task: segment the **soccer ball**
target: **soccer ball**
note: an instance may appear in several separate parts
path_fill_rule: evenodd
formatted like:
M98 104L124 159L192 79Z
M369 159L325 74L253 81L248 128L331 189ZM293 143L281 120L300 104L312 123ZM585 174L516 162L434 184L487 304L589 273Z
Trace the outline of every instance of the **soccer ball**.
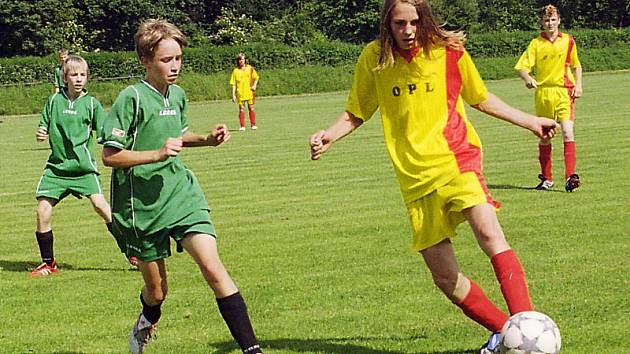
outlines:
M558 327L552 319L543 313L532 311L528 311L515 314L504 325L501 332L501 338L499 346L499 353L504 354L559 354L561 346L561 337Z

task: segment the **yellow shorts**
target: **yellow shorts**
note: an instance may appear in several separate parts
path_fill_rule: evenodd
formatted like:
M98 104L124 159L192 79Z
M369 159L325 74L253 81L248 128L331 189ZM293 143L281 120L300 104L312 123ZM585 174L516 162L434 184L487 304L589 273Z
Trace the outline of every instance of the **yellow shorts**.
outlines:
M497 210L501 204L492 199L482 176L474 172L467 172L457 176L446 185L417 200L407 204L407 210L413 233L413 241L411 247L412 252L418 252L437 244L446 239L454 238L456 227L466 219L461 211L475 206L487 203L492 204Z
M242 109L244 107L246 103L251 106L252 105L254 104L254 100L252 97L251 99L239 100L239 105Z
M570 94L571 89L564 87L538 87L535 92L535 100L536 116L545 117L553 119L559 122L569 120L574 121L574 99Z

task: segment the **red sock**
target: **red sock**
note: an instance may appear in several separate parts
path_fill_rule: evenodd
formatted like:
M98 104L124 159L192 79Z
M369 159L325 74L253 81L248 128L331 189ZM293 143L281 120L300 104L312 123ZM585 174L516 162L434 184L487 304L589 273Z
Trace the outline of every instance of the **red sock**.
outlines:
M571 175L575 173L576 157L575 145L575 141L564 141L564 150L565 172L565 179Z
M504 324L509 318L509 316L495 306L486 296L476 283L470 280L471 288L469 292L461 302L456 304L457 306L461 308L464 314L490 331L495 333L500 332Z
M245 125L245 117L244 112L245 111L241 110L239 112L239 117L240 127L244 127Z
M250 110L249 113L249 117L251 126L255 126L256 124L256 116L255 111Z
M539 160L541 168L541 173L546 179L551 181L553 180L552 175L552 144L546 145L539 145Z
M495 255L491 258L491 262L500 285L502 293L507 303L509 310L512 315L525 311L531 311L533 308L528 290L524 271L514 251L510 249Z

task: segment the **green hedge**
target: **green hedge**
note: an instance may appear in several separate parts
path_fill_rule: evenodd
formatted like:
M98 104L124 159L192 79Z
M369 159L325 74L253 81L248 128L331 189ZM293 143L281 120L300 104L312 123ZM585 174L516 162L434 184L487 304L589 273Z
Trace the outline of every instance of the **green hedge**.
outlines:
M321 66L336 66L353 65L363 46L331 41L309 44L298 47L274 44L256 44L236 47L232 46L188 48L185 51L185 71L203 74L231 71L236 53L243 52L248 56L250 63L260 70L293 68L306 65ZM503 32L476 34L469 34L466 46L473 57L509 57L519 55L538 32ZM56 59L52 56L39 58L35 57L5 58L0 59L0 84L26 84L42 82L51 82ZM143 69L138 63L134 52L103 52L99 53L85 53L84 56L89 63L92 78L130 77L143 74ZM569 32L575 37L581 55L586 50L604 48L630 47L630 28L615 30L573 30Z

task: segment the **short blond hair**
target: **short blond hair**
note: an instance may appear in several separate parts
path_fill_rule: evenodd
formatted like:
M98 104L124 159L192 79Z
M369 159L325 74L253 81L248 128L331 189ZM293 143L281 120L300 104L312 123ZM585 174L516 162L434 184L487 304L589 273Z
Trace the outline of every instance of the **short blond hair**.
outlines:
M168 39L174 39L182 48L188 45L188 40L178 27L168 21L156 19L149 19L140 24L134 38L136 52L139 60L146 59L151 60L154 56L155 49L161 40Z
M553 5L550 4L543 7L541 13L541 19L553 16L554 15L556 15L559 19L560 15L560 14L557 8Z
M87 75L89 73L89 69L87 61L79 55L69 55L63 64L64 79L66 74L74 70L81 69L85 69Z

